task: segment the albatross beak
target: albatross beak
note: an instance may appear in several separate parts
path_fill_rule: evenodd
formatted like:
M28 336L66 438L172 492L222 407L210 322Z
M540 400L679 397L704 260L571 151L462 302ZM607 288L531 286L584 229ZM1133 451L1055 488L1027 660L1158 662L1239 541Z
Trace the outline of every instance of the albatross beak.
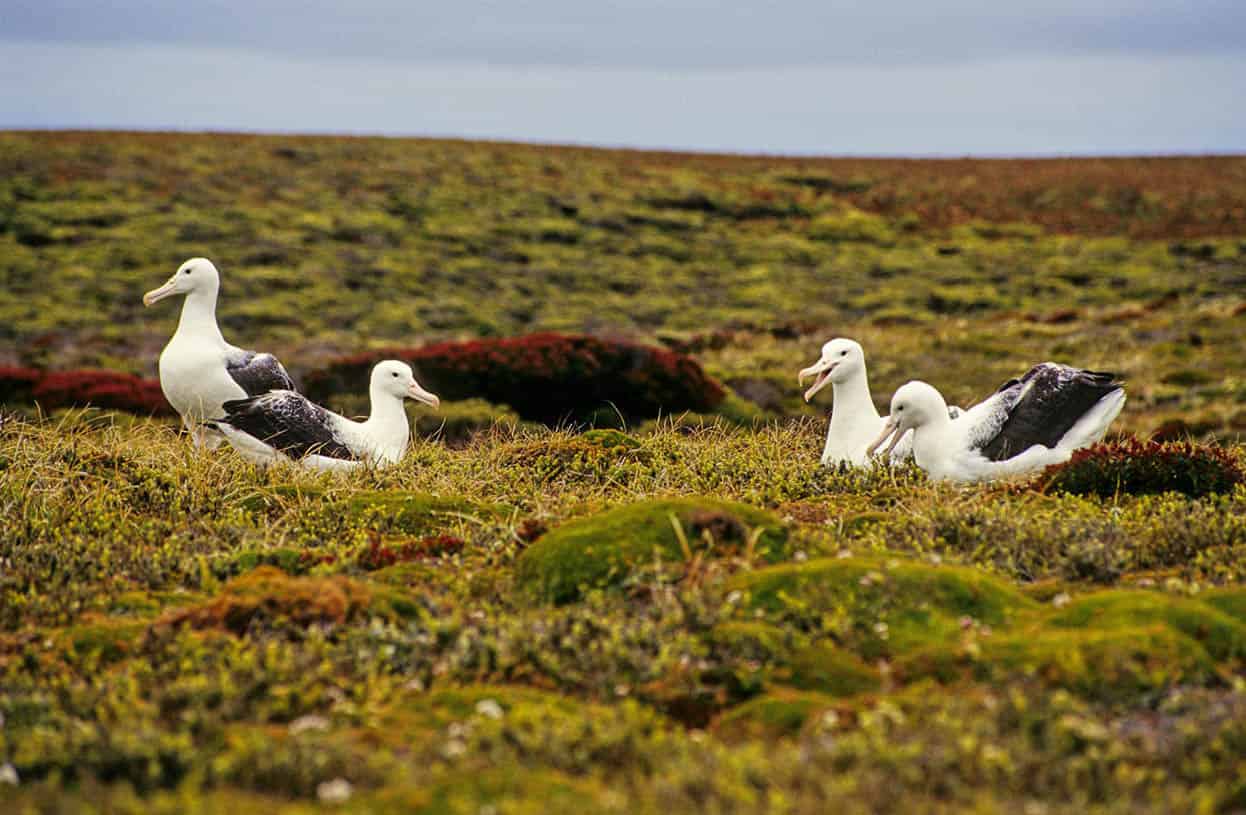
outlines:
M805 378L816 376L817 378L814 383L804 394L804 399L807 403L818 391L822 389L829 380L829 376L838 363L823 359L817 363L800 371L798 377L798 385L803 385Z
M143 302L145 306L149 307L155 303L176 293L174 280L171 279L163 285L146 293L143 297Z
M898 443L903 434L899 427L898 421L889 416L884 424L883 430L873 443L868 447L866 452L867 456L873 456L878 448L886 441L888 437L894 435L891 443L884 452L884 458L890 455Z
M407 391L407 396L414 400L430 406L435 409L439 407L440 403L439 397L423 389L418 383L412 382Z

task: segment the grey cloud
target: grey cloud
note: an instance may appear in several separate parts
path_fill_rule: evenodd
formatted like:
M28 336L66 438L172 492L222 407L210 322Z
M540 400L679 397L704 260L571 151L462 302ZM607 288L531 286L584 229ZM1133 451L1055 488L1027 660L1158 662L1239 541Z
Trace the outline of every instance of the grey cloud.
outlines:
M459 63L516 66L562 66L687 70L715 70L852 64L889 65L937 64L1044 55L1246 53L1246 4L1238 0L1107 0L1095 4L1081 1L879 0L868 3L845 0L785 0L728 4L703 0L638 0L606 3L583 0L464 0L450 4L365 0L351 3L271 0L176 3L159 0L116 0L106 3L65 0L10 0L0 18L0 38L13 42L136 43L236 48L315 59L380 59L415 64Z
M124 47L0 43L0 126L50 126L391 133L780 153L937 154L1035 154L1235 151L1246 147L1246 116L1236 86L1223 78L1246 76L1246 56L1080 57L1016 57L983 64L894 67L856 65L809 68L687 72L398 64L387 60L326 61L175 45Z

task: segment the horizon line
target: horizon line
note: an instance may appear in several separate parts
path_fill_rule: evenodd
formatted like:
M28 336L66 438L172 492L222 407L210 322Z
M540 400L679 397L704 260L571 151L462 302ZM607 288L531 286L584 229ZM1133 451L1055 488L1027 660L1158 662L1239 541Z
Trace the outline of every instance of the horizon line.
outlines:
M875 153L850 151L831 153L795 151L740 150L675 146L548 140L536 138L479 136L456 134L429 134L358 130L272 130L268 129L108 126L9 125L0 123L0 133L117 134L315 138L372 139L453 142L493 145L697 156L795 160L808 159L924 160L937 161L968 160L1036 160L1246 158L1246 150L1205 148L1176 151L1103 152L1087 151L1017 152L985 152L967 153L947 152Z

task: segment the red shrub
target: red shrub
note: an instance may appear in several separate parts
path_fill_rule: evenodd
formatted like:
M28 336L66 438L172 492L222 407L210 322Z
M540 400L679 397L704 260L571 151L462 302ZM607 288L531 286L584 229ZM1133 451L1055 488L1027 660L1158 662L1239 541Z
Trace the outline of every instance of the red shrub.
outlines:
M1146 494L1168 492L1179 492L1193 497L1230 492L1239 484L1246 483L1246 475L1231 455L1219 447L1188 442L1156 442L1133 437L1120 441L1104 442L1076 451L1067 463L1050 467L1037 477L1036 485L1040 490L1109 497L1119 494Z
M104 409L119 410L144 415L173 416L174 412L165 399L157 381L144 379L125 373L101 370L77 370L44 374L32 389L31 398L45 409L92 406Z
M391 348L344 358L306 376L307 394L318 401L339 393L366 392L371 367L380 359L395 358L411 363L421 384L444 398L453 400L475 397L510 406L524 418L548 423L592 419L595 414L611 416L616 409L630 419L650 418L663 413L710 410L724 398L724 389L705 374L695 359L670 351L587 336L546 333L517 338L438 343L416 349Z

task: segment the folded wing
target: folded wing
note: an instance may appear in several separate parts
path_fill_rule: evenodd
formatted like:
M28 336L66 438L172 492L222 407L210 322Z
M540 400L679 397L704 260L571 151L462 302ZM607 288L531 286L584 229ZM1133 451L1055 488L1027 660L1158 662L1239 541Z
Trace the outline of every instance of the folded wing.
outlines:
M227 415L219 423L230 425L292 458L299 459L312 454L349 461L357 457L339 435L333 414L292 390L275 390L258 396L227 401L223 405Z
M271 354L236 348L226 354L225 366L227 374L250 396L258 396L274 390L297 390L294 382L282 364Z

